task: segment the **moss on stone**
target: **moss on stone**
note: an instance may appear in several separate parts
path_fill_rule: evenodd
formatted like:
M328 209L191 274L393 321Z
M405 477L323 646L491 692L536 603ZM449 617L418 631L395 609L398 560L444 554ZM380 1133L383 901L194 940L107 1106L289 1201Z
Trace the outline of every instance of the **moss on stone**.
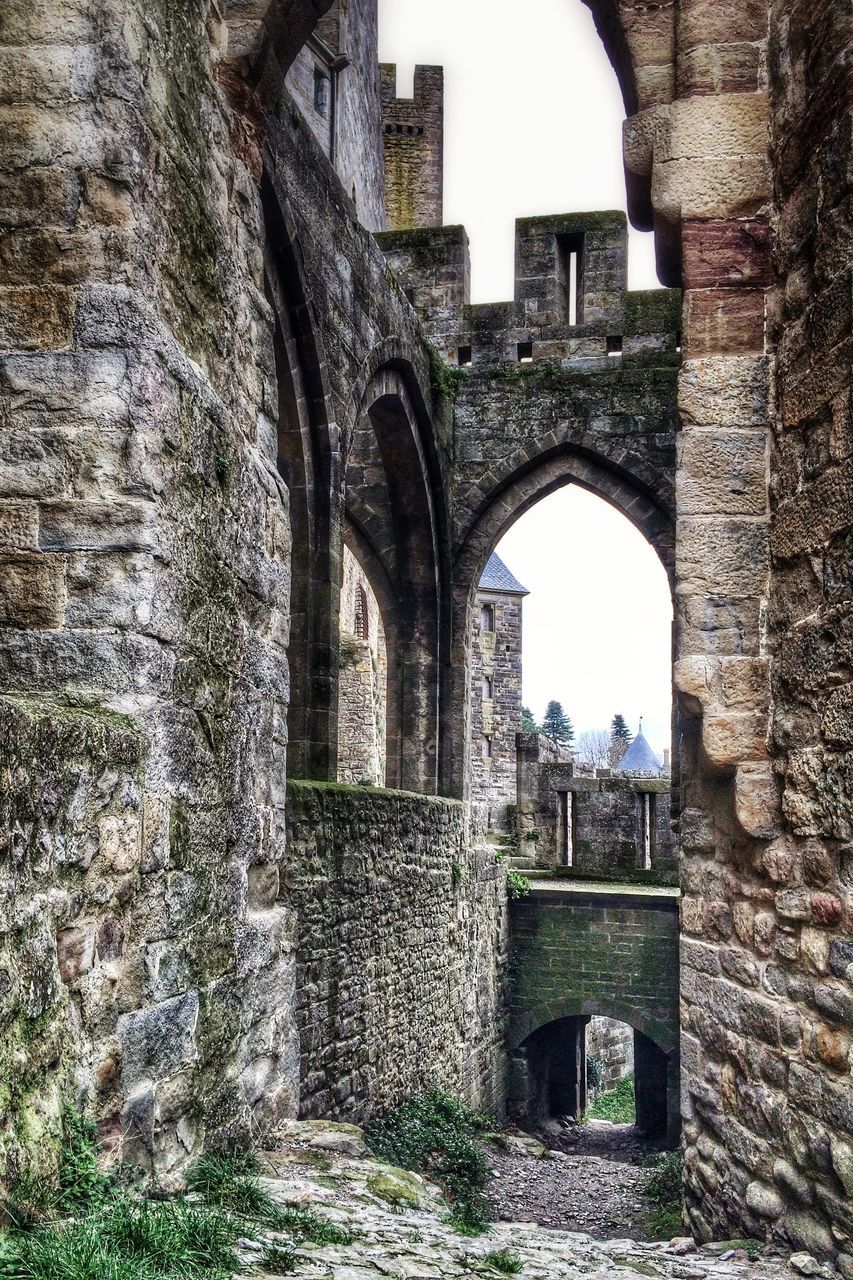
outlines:
M396 1209L416 1209L420 1207L421 1201L420 1185L412 1175L406 1171L389 1166L381 1171L369 1176L366 1185L371 1194L384 1201Z

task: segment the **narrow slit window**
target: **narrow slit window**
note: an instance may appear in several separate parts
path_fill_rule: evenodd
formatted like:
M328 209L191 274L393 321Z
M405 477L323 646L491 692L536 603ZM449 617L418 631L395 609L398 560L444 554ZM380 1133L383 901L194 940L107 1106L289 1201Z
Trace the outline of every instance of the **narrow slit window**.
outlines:
M491 701L493 698L493 681L491 677L487 676L482 676L482 696L484 701Z
M558 791L559 803L560 827L559 835L562 864L568 867L574 866L574 816L573 793L569 791Z
M640 869L647 870L651 869L652 841L652 796L648 793L641 793L637 794L640 807L640 847L638 851L638 865Z
M328 74L321 67L316 66L314 72L314 109L322 116L326 116L329 110L330 96L330 82Z
M584 257L584 237L582 233L557 236L557 260L558 292L562 290L562 303L565 318L569 326L575 326L583 323L583 302L584 284L583 279Z
M482 754L484 759L492 759L492 739L490 736L484 735L482 739Z
M533 362L533 344L530 340L529 342L519 342L517 345L517 354L518 362L523 363Z
M494 632L495 628L495 617L494 606L491 604L485 604L481 606L480 617L480 630L483 632Z
M469 344L458 347L457 354L457 362L460 367L464 367L471 366L473 362L473 357L472 348Z
M608 336L606 341L607 343L607 356L613 356L620 355L623 350L623 340L621 336Z

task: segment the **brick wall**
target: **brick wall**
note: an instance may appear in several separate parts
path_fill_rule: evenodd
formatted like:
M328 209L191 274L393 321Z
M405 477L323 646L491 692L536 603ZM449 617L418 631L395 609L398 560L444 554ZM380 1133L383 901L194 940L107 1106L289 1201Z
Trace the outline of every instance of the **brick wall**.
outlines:
M434 66L419 66L415 69L413 98L396 98L396 65L384 63L381 67L382 134L384 149L385 204L388 227L393 230L440 226L443 220L443 131L444 127L443 68Z

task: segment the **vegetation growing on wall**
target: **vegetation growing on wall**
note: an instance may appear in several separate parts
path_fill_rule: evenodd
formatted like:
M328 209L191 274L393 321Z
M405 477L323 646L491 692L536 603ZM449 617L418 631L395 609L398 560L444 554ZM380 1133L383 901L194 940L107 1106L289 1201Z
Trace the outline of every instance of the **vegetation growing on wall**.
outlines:
M476 1137L488 1127L487 1120L444 1091L433 1088L412 1098L367 1128L366 1135L372 1149L380 1159L407 1169L426 1172L441 1184L450 1203L452 1224L463 1234L476 1235L485 1229L489 1217L484 1191L488 1176L488 1166Z

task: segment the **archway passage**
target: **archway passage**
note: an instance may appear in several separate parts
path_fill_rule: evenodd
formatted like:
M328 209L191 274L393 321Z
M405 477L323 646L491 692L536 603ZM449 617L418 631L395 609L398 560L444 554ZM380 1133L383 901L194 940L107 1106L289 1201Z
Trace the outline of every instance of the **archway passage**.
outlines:
M527 1127L549 1131L558 1142L562 1138L568 1149L581 1149L587 1154L616 1155L646 1143L674 1145L679 1129L672 1119L677 1110L678 1088L677 1051L664 1051L652 1038L621 1020L576 1014L549 1022L530 1034L513 1056L515 1082L513 1106L516 1118ZM591 1117L603 1120L601 1128L589 1127L578 1142L576 1127ZM606 1055L614 1057L621 1048L620 1062L607 1074ZM602 1107L601 1099L613 1099Z

